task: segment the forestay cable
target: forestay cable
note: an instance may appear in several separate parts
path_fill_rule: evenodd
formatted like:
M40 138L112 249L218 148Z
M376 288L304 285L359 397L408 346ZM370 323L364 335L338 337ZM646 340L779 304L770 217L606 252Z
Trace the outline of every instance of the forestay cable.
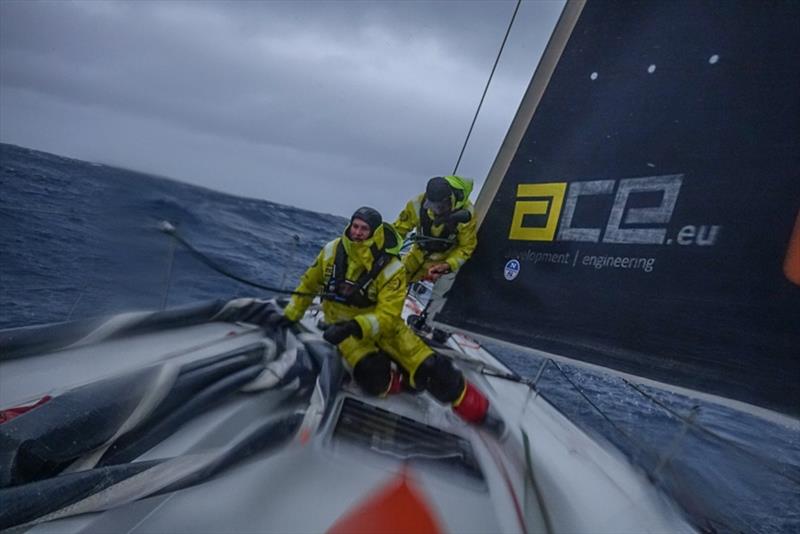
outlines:
M510 32L517 13L521 4L521 0L518 0L496 58L477 108L456 163L453 170L452 174L456 174L458 168L468 142L474 127L489 87Z

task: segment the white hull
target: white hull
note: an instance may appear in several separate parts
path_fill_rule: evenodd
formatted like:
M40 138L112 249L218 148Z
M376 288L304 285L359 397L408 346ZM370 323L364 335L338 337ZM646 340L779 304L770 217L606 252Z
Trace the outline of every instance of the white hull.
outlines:
M507 374L502 364L468 339L456 334L449 341L469 379L485 392L510 431L501 442L487 431L464 423L427 394L402 394L383 399L365 398L352 383L330 390L321 377L304 401L291 400L297 391L298 380L276 387L268 372L249 382L265 390L229 395L184 423L133 462L168 459L139 474L26 522L24 530L35 532L324 532L353 514L359 517L374 507L386 518L386 532L402 529L391 514L426 516L442 532L677 532L693 530L653 486L610 445L593 440L525 385L475 372L482 365ZM128 427L146 419L162 399L181 365L263 341L266 366L288 356L285 352L276 354L264 331L250 324L215 321L112 339L93 338L56 352L0 361L0 410L150 365L148 390L128 419ZM251 451L212 476L178 490L150 496L194 474L200 466L209 465L257 429L283 416L303 419L282 444ZM106 443L72 463L72 470L90 469L111 444ZM299 347L320 343L312 315L307 315ZM393 488L401 493L376 504L372 501ZM401 502L408 491L417 499L411 508ZM290 335L286 347L290 353L296 339ZM111 440L117 439L127 428L124 423ZM527 455L522 432L531 440ZM412 436L422 436L416 448ZM35 410L17 419L34 416Z

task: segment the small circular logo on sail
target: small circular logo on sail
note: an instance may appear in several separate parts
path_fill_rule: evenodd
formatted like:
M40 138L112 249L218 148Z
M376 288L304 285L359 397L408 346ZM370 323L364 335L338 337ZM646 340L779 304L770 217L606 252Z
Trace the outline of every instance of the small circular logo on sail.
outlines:
M518 275L520 271L520 265L519 261L515 259L511 259L505 264L504 271L504 276L506 280L510 281L515 279Z

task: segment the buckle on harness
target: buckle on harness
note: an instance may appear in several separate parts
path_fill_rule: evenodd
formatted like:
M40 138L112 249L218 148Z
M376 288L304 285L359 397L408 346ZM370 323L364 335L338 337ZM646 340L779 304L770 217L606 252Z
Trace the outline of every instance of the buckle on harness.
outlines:
M332 288L333 290L329 292L329 299L339 303L350 304L354 295L358 294L360 290L358 285L356 283L349 280L343 280Z
M336 295L346 299L351 297L354 293L358 292L358 288L357 284L353 282L348 280L344 280L338 284L335 291Z

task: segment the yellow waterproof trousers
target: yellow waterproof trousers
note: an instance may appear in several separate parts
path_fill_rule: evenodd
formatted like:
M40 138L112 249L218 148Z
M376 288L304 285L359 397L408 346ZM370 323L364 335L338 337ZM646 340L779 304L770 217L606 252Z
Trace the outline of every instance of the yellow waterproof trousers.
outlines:
M388 354L395 362L406 370L411 378L412 385L414 385L414 374L421 363L434 353L405 323L398 321L392 331L380 336L376 339L348 337L337 346L347 363L353 368L362 359L366 356L381 350Z

